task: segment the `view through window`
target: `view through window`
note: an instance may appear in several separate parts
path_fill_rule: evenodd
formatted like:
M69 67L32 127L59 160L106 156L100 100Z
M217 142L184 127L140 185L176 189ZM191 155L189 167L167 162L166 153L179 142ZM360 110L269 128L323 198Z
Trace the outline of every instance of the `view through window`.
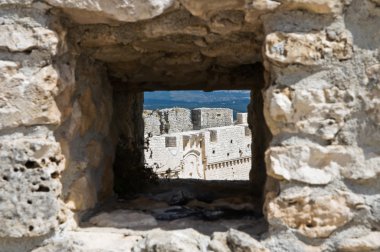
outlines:
M159 178L169 178L215 180L248 180L251 167L251 148L252 138L247 119L247 109L250 99L250 92L245 90L233 91L222 91L207 92L199 91L167 91L145 92L144 97L144 126L145 147L144 155L146 166L152 168Z

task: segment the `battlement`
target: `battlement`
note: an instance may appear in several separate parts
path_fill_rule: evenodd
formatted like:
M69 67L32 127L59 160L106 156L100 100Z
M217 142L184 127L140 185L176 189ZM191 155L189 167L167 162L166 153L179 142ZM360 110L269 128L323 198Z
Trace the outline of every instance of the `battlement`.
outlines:
M233 110L226 108L197 108L192 110L184 108L165 108L167 109L151 110L144 110L143 116L144 120L144 131L146 135L152 135L154 136L173 133L217 127L229 126L234 124L233 117ZM236 124L247 124L247 113L238 113Z

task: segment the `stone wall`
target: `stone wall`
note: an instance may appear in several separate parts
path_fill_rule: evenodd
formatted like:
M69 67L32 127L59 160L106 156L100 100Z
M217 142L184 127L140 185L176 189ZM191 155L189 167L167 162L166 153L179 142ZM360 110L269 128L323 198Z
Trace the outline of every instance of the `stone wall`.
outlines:
M380 162L380 142L378 110L379 106L379 36L374 34L374 24L380 21L379 6L373 1L324 1L326 9L322 11L313 1L305 1L305 6L311 13L306 14L300 11L269 14L264 17L265 43L263 48L264 63L267 74L267 86L264 92L264 115L273 137L266 154L267 175L276 180L278 189L267 194L265 208L266 215L273 234L284 242L280 248L277 240L269 239L267 243L270 249L296 251L317 248L321 250L358 251L368 250L368 235L379 235L375 232L379 227L379 185L378 181ZM317 240L322 241L318 245L313 242ZM369 21L370 16L374 19Z
M379 251L380 207L379 163L380 159L380 97L379 36L380 9L378 0L293 0L211 1L189 0L147 1L95 1L27 0L22 1L0 0L0 137L1 187L0 243L5 251L27 251L45 243L50 236L63 234L57 230L67 230L73 213L90 207L111 193L112 177L109 167L113 160L113 149L120 134L127 138L132 154L131 162L141 163L142 129L142 101L135 92L169 89L253 89L249 120L253 136L253 168L251 174L253 186L265 195L264 213L269 225L269 232L261 237L261 243L272 251ZM112 111L128 105L132 105L123 120L126 127L114 129ZM127 93L112 110L114 94Z
M194 127L195 130L203 129L208 128L225 126L232 125L233 123L233 113L232 109L227 109L223 108L219 109L215 108L198 108L192 110L191 114Z
M149 110L144 110L143 114L145 135L156 135L167 134L192 130L196 130L213 127L218 127L231 125L233 124L232 111L231 109L223 108L199 108L190 110L185 108L168 108L166 109L161 109L153 111Z

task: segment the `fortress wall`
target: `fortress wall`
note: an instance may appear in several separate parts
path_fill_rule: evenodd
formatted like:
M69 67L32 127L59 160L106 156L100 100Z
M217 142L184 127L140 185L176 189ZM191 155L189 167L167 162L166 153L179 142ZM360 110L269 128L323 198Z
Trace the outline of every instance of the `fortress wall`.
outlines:
M144 135L148 135L149 134L154 136L156 135L160 135L161 133L161 125L160 116L158 112L159 111L146 110L145 109L143 113L144 127Z
M158 110L158 114L160 115L161 125L161 134L167 134L179 132L188 131L193 129L193 125L191 119L191 112L189 109L181 108L172 108L168 109L164 109Z
M146 135L150 133L153 135L157 135L174 133L213 127L219 127L233 124L232 117L232 110L225 108L201 108L192 110L184 108L168 108L166 109L159 109L154 111L144 110L143 116L144 120L144 131Z
M249 180L249 173L251 169L251 157L244 157L242 158L238 158L233 160L229 160L213 163L207 163L206 168L205 174L206 180Z
M192 120L194 127L195 131L196 130L208 128L225 126L232 125L233 123L233 113L232 109L228 109L222 108L221 109L215 108L199 108L191 110L192 116Z
M160 173L164 172L168 169L179 171L178 176L181 178L188 178L207 179L212 180L216 179L229 180L247 180L249 172L251 168L251 136L246 134L246 129L247 125L240 125L236 126L230 126L220 127L202 130L168 134L149 138L149 146L145 151L145 159L148 166L153 166L156 162L160 168L155 172ZM219 169L208 169L204 171L210 164L217 164L213 167ZM187 155L192 155L189 160L187 160ZM212 140L211 135L217 138Z
M243 157L247 157L251 156L251 136L245 136L245 125L236 125L234 126L229 126L214 128L206 129L210 132L210 141L208 141L206 146L207 160L208 163L213 163L227 160L236 159Z
M154 136L149 139L149 147L145 151L145 161L147 165L153 167L157 164L160 169L156 171L159 173L164 172L168 169L175 169L180 167L184 152L183 147L182 137L178 134L170 134L170 136L173 140L175 137L175 141L176 147L167 147L166 140L167 136L163 135L159 136Z

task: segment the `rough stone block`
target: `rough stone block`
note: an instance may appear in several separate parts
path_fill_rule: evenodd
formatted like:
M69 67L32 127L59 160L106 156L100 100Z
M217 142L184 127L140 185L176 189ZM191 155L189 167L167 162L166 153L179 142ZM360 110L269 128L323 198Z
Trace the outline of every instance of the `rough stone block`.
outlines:
M340 60L352 58L352 52L353 43L351 35L348 31L339 34L339 36L333 38L328 36L326 32L310 33L301 34L297 33L289 33L275 32L267 35L265 43L265 56L271 61L276 64L298 64L310 66L321 64L326 58L335 58Z
M216 127L228 126L233 124L233 113L232 109L222 108L199 108L191 110L191 113L193 125L195 130Z
M56 52L58 43L58 38L57 34L53 31L42 27L28 27L27 25L15 24L2 24L0 27L0 34L3 34L0 37L0 48L5 48L12 52L19 52L38 49L43 50L47 50L53 54Z
M51 124L55 125L60 123L60 113L54 100L54 95L57 90L58 74L56 70L50 65L43 68L27 68L21 67L18 63L9 61L0 61L0 81L2 84L0 87L0 129L34 125L41 124Z
M64 165L63 157L60 153L60 147L58 143L42 139L22 139L9 141L3 140L0 144L0 216L0 237L15 237L13 238L40 236L48 233L55 229L58 225L57 219L60 208L58 197L61 191L61 184L59 180L59 175Z
M79 23L106 23L114 20L126 22L133 22L152 18L161 14L167 9L173 5L174 1L172 0L162 0L158 1L150 0L135 0L126 2L122 0L112 0L112 2L103 0L85 0L79 2L75 0L47 0L46 2L54 6L62 8ZM96 17L94 21L94 16Z
M315 185L321 185L330 183L339 173L339 169L343 169L355 165L355 153L352 153L343 146L332 146L324 147L316 145L314 146L304 146L270 147L266 153L267 173L272 176L278 179L284 179L289 181L293 180Z
M338 194L333 194L325 196L312 196L310 188L303 188L305 189L282 195L271 200L274 195L268 195L266 208L268 221L272 226L284 225L290 228L297 230L298 233L310 238L328 238L334 231L348 223L352 219L354 215L345 196Z
M365 252L379 251L380 249L380 232L372 232L367 235L360 237L356 238L346 239L343 241L339 242L337 246L339 252L354 252L358 251Z

